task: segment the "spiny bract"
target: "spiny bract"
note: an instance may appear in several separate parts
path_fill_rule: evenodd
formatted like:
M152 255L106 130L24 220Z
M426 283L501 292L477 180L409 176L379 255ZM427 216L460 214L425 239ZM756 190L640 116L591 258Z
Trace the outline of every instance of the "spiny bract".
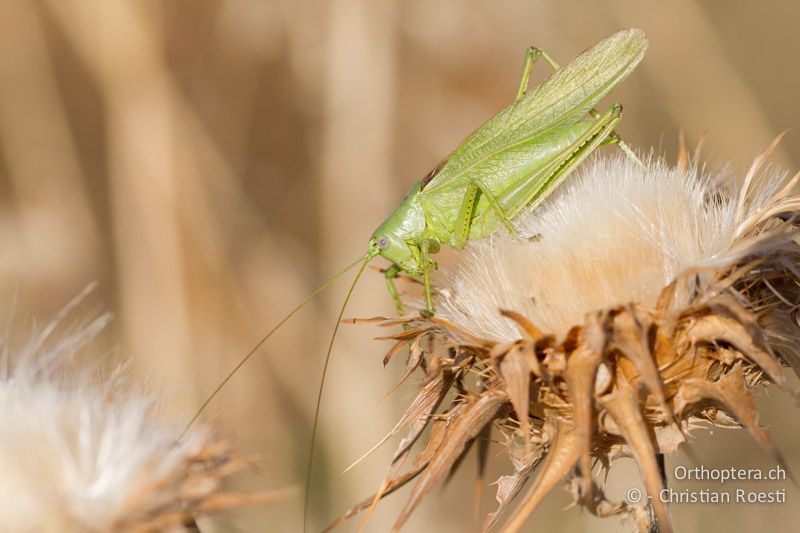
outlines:
M491 432L500 432L515 470L497 480L499 508L484 519L484 530L493 527L507 510L506 531L517 531L550 490L567 478L577 501L597 516L627 515L643 528L650 527L645 507L606 500L592 465L596 460L606 471L622 455L635 457L662 532L673 530L667 507L657 496L663 486L655 454L673 452L701 422L742 426L782 464L782 458L759 423L752 392L762 383L771 382L790 394L782 367L787 364L800 371L800 332L792 302L800 301L800 248L797 237L800 197L790 194L797 178L764 166L777 141L756 160L738 188L720 176L703 174L684 157L677 168L651 156L644 169L622 158L594 159L546 203L520 223L522 236L497 235L475 243L464 252L463 260L437 284L439 314L430 318L411 316L383 321L386 326L404 324L385 362L407 344L411 345L403 382L418 369L424 374L419 394L387 438L406 430L378 493L353 507L333 525L377 504L378 500L416 478L409 499L396 524L397 530L436 483L446 477L466 450L474 448L484 466ZM412 447L428 425L431 430L421 451L412 455ZM527 493L512 503L527 484Z

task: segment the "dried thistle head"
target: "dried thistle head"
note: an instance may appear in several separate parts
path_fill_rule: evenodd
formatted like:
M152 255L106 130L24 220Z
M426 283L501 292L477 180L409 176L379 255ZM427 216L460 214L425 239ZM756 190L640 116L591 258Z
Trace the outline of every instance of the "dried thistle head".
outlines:
M184 426L161 415L156 397L132 385L122 371L101 379L98 367L77 367L75 356L87 347L108 320L101 318L73 331L54 335L52 323L21 348L10 348L6 338L0 358L0 531L28 532L139 531L184 531L198 516L261 502L260 495L228 493L221 484L231 475L248 467L250 462L205 427L182 434Z
M456 267L443 276L437 287L437 315L431 318L411 317L383 321L387 325L404 325L385 361L407 343L411 347L403 381L419 369L423 375L420 392L388 437L406 431L377 494L348 510L333 526L364 509L372 509L381 498L415 479L410 497L395 526L399 529L421 500L458 465L468 449L475 448L481 465L485 464L490 433L499 431L515 470L498 479L498 507L482 524L486 531L505 518L505 531L517 531L549 491L566 480L578 502L598 516L631 516L641 528L649 527L645 508L605 499L594 464L607 471L618 457L635 457L662 532L672 531L668 510L658 496L663 484L655 454L673 452L702 421L714 425L743 427L781 463L781 456L759 423L752 392L762 383L773 383L790 394L782 368L787 365L800 373L799 329L795 314L800 298L800 248L797 237L800 197L790 193L798 178L764 166L779 139L752 164L740 187L683 163L676 167L651 157L644 169L623 158L595 159L522 224L522 236L497 235L471 244ZM430 433L418 454L411 450L429 425Z

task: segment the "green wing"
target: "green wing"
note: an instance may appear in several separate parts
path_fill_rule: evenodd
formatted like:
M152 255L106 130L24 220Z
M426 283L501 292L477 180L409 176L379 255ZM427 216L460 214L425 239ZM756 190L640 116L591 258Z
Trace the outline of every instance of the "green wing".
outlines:
M453 152L444 165L425 186L421 194L426 194L447 186L455 179L470 173L471 169L521 143L527 143L535 139L546 145L550 136L558 137L584 117L588 112L636 67L643 57L647 47L647 40L644 33L637 29L627 29L619 32L600 42L568 64L555 72L543 83L485 123L474 132Z

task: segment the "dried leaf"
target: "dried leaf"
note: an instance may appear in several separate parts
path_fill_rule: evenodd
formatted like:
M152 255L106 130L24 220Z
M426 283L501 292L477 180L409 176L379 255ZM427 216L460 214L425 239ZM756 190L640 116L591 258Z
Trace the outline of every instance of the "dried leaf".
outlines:
M386 336L376 337L376 340L393 340L404 341L411 340L417 338L421 334L425 332L429 331L430 327L420 327L416 328L411 328L398 333Z
M685 138L682 128L679 132L679 142L677 162L677 167L679 172L683 174L687 174L689 169L689 156L688 151L686 147Z
M388 321L395 320L388 317L376 316L378 317L364 318L343 318L341 321L342 324L356 325L367 324L382 324Z
M487 532L492 529L499 519L508 509L511 503L531 476L536 467L540 464L543 456L543 448L539 448L538 452L533 455L529 456L529 460L512 475L501 476L496 483L498 485L496 498L499 505L495 511L487 515L482 525L482 531Z
M445 438L422 475L417 481L407 502L393 528L394 532L399 530L416 507L420 501L449 470L458 457L468 441L475 437L493 419L500 408L507 400L507 396L499 391L493 390L485 393L459 416L448 430Z
M461 403L455 405L449 412L446 419L434 420L429 438L425 448L414 460L410 471L405 474L399 474L405 459L410 451L410 447L401 442L394 459L377 492L370 497L360 502L327 527L325 531L335 528L359 512L366 509L367 511L361 523L360 528L364 526L380 500L400 488L420 474L428 465L447 435L447 430L452 419L456 419L464 409L466 404Z
M640 377L648 391L653 394L660 406L668 422L674 424L675 420L671 408L667 402L661 378L648 342L648 333L650 324L641 322L632 307L628 307L613 318L614 325L611 343L616 348L634 365Z
M655 512L661 532L668 533L672 531L672 525L666 505L659 497L663 484L656 458L656 452L648 426L642 416L640 403L635 390L631 386L624 385L602 398L601 403L611 416L625 440L638 464L640 472Z
M428 383L419 393L398 423L377 443L347 468L345 472L353 468L370 455L405 426L410 424L411 428L407 437L401 443L391 462L395 462L404 451L411 446L427 424L430 416L437 408L452 384L455 375L449 372L445 372L436 379Z
M683 382L676 398L676 409L688 413L690 408L702 408L710 404L715 405L729 412L737 422L746 428L757 442L782 466L789 471L781 454L774 444L768 432L758 424L758 413L753 396L745 381L743 368L741 363L737 363L730 371L725 374L715 383L700 379L689 379Z
M399 341L394 344L386 354L383 359L383 363L384 367L388 364L395 355L406 345L406 341Z
M478 337L458 326L454 323L443 318L437 315L436 315L428 319L434 324L451 333L459 336L460 340L473 346L487 349L491 349L497 342L479 337Z
M558 421L552 446L539 473L524 499L523 503L517 507L504 527L505 532L514 533L522 527L529 516L538 506L546 495L564 478L577 462L580 454L580 445L575 430L564 421Z
M569 485L569 489L572 493L576 502L581 502L592 514L601 518L605 518L628 511L626 502L619 502L613 503L606 499L604 492L599 486L590 479L592 486L588 488L584 485L585 481L582 477L574 477ZM591 494L592 498L586 498L585 494Z
M594 396L595 382L598 368L602 359L602 355L590 347L587 342L583 342L570 356L567 363L566 376L569 398L572 404L573 412L573 421L581 450L580 469L590 493L592 487L591 460L592 438L594 434ZM589 493L585 495L590 498Z
M430 419L430 415L435 412L455 380L456 374L452 372L445 372L440 380L436 382L431 382L426 385L398 423L402 425L409 424L409 434L400 442L391 462L396 462L414 443L422 432Z
M525 317L523 315L512 310L507 310L501 309L499 314L514 321L518 325L521 332L526 340L535 342L544 337L544 333Z
M520 346L515 346L504 356L499 365L500 373L505 385L505 390L516 413L522 434L527 446L529 447L530 424L529 420L530 386L530 367Z
M359 502L353 506L327 526L322 532L330 531L341 525L360 512L370 508L375 502L401 488L421 473L428 463L421 463L409 472L392 478L382 483L380 490L371 496Z
M773 382L785 387L785 380L780 363L767 346L753 338L742 324L735 320L714 314L710 314L696 320L687 327L685 334L693 345L704 342L717 343L721 342L733 345L742 355L762 369Z

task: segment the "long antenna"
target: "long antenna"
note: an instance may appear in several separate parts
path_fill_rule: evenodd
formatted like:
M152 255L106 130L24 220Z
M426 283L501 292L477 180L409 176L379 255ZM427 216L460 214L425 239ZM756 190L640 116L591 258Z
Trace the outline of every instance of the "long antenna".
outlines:
M236 373L281 326L315 297L352 268L361 262L365 261L364 265L359 273L363 270L367 261L375 255L371 250L331 277L315 290L301 303L285 316L256 343L252 348L227 375L200 407L182 432L179 441L183 437L196 421L204 410L222 389Z
M328 367L335 338L345 310L355 287L360 277L364 271L369 261L377 254L371 250L362 258L364 261L357 273L351 286L348 291L338 315L330 340L323 367L316 404L311 437L311 444L309 453L305 484L303 515L303 531L306 532L306 526L309 502L310 485L312 474L313 462L320 409L323 390Z

